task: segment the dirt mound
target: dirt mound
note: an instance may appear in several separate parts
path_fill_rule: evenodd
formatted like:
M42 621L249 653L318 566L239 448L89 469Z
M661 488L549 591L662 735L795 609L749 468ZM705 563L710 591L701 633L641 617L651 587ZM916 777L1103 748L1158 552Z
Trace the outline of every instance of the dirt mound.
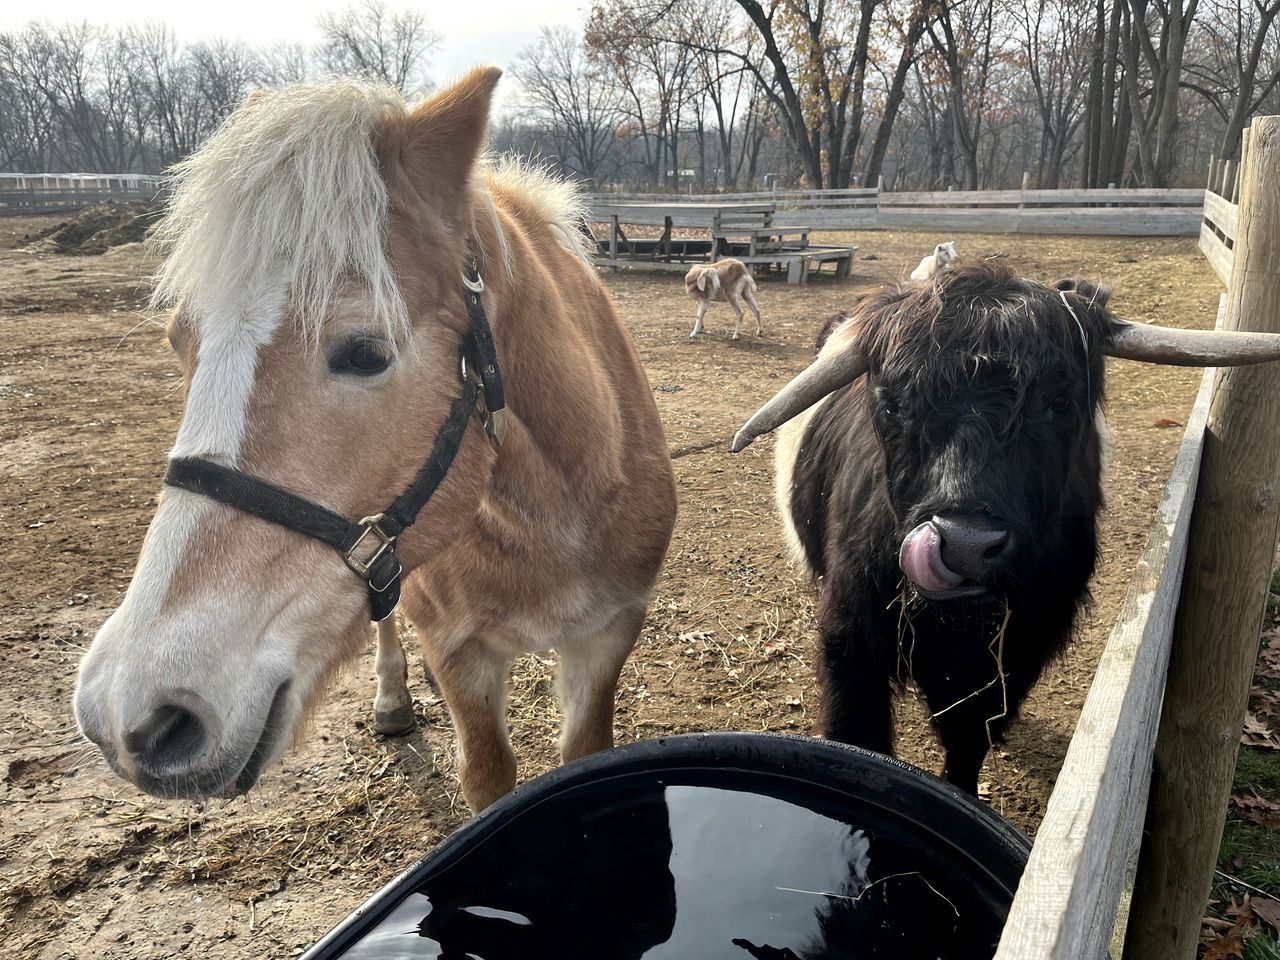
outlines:
M112 201L95 205L83 210L72 219L61 222L37 234L26 249L38 252L50 252L73 255L99 255L114 247L144 240L161 213L160 206L144 201Z

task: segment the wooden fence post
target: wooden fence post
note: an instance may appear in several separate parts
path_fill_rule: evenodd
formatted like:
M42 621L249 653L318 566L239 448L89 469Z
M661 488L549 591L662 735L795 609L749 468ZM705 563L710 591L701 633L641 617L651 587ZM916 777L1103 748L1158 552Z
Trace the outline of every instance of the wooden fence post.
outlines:
M1211 883L1227 806L1275 548L1280 501L1280 364L1264 364L1222 371L1210 412L1162 715L1157 740L1149 806L1125 943L1124 960L1192 960ZM1280 333L1280 150L1280 116L1254 119L1249 155L1241 175L1243 183L1226 327Z

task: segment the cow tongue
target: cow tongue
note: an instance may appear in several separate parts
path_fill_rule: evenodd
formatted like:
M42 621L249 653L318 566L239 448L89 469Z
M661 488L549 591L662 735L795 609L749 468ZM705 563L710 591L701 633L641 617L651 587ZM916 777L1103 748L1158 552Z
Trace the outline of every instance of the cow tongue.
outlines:
M924 522L911 531L902 543L899 555L899 564L902 571L916 586L927 593L941 593L957 586L964 580L963 576L952 571L944 564L941 554L941 536L931 522Z

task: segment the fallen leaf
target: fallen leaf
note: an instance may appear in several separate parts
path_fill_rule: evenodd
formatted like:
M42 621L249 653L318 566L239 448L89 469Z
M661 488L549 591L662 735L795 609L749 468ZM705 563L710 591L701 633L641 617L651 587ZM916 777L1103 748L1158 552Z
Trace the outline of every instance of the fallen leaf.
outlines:
M782 639L778 639L765 643L763 648L766 658L775 658L780 657L786 652L789 647L788 641Z
M1256 916L1279 933L1280 931L1280 901L1266 897L1252 899L1251 905Z
M1230 806L1239 819L1260 825L1268 829L1280 830L1280 803L1253 795L1231 795ZM1238 870L1242 865L1233 862L1232 868Z
M1246 714L1243 729L1241 735L1241 743L1251 746L1275 750L1280 750L1280 737L1255 715L1251 712Z
M1244 938L1232 927L1230 933L1225 933L1204 942L1204 953L1203 960L1244 960Z
M1167 428L1184 426L1181 422L1165 418L1161 418L1154 421L1153 426L1157 428Z
M1244 956L1245 944L1243 936L1235 931L1234 926L1231 931L1225 934L1215 936L1205 942L1205 950L1202 960L1243 960Z
M1246 940L1257 933L1257 925L1250 899L1247 894L1242 904L1237 905L1233 898L1230 906L1224 911L1228 916L1237 918L1232 927L1224 933L1212 936L1204 943L1205 951L1201 960L1244 960Z

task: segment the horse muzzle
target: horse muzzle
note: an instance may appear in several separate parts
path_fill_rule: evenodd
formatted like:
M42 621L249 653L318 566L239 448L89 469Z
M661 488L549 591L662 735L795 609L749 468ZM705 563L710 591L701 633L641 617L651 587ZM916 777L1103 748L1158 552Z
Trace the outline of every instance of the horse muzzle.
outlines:
M147 698L148 705L136 710L122 705L117 722L109 722L90 688L82 684L76 695L76 713L83 735L97 746L113 770L145 792L163 798L203 799L216 796L229 797L243 794L253 787L265 767L285 749L298 714L289 697L291 682L285 681L255 700L265 705L232 722L224 722L219 711L201 695L190 689L166 689Z

